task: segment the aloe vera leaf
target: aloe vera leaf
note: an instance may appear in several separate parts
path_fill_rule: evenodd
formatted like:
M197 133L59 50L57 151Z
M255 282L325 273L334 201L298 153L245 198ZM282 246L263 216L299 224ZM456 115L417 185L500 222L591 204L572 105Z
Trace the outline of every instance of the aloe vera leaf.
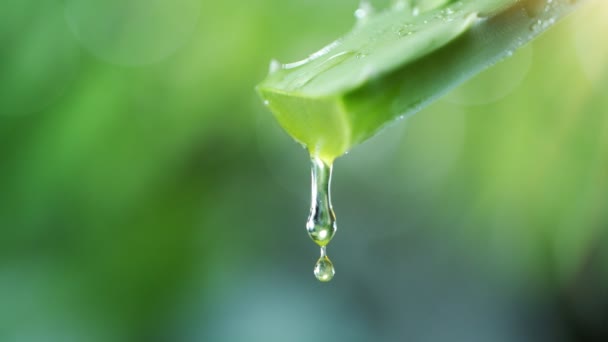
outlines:
M377 13L362 13L351 32L301 61L287 64L272 63L269 75L256 89L281 125L295 140L306 146L310 153L330 162L396 119L415 113L454 87L501 60L509 56L517 49L547 29L585 0L462 0L458 1L444 1L428 10L414 13L408 10L414 2Z

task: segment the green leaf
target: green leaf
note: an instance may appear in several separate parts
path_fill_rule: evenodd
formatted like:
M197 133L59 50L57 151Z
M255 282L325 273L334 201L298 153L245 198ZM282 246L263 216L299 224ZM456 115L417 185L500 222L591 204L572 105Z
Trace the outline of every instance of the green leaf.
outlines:
M299 62L284 64L272 61L269 75L256 89L284 129L296 140L308 148L309 152L329 162L373 135L390 122L416 112L454 87L506 57L551 26L585 0L411 0L397 2L393 8L375 14L365 2L356 12L357 22L351 32Z

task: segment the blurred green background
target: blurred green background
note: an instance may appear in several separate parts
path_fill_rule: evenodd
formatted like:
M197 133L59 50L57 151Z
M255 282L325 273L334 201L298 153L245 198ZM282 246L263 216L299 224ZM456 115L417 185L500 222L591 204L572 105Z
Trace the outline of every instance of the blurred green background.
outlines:
M608 327L608 182L608 2L594 0L513 57L477 77L405 122L399 122L335 162L333 196L339 230L328 250L338 272L331 284L318 283L311 272L319 252L304 230L309 198L308 155L277 126L254 93L254 85L264 77L271 57L286 62L300 59L349 30L358 1L280 0L223 1L181 0L2 0L0 12L0 342L241 341L605 341Z

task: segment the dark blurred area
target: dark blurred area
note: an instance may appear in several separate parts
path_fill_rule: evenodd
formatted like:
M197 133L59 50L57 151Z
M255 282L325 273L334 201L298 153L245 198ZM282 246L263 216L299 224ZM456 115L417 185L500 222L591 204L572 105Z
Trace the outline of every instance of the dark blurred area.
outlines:
M271 57L286 62L299 60L350 29L357 0L327 2L318 0L217 2L196 0L2 0L0 7L0 342L241 341L494 341L608 341L608 96L608 2L594 0L511 58L475 78L406 122L399 122L335 162L333 194L339 230L328 249L338 273L330 284L318 283L311 272L319 252L304 230L310 193L308 155L279 128L257 97L253 87L265 76Z

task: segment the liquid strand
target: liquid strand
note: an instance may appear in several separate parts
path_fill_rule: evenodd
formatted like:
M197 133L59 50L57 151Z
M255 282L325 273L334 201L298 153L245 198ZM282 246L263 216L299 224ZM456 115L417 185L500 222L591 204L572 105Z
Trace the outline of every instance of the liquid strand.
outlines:
M319 158L313 157L311 160L311 205L310 214L306 226L307 231L312 240L321 247L320 257L317 262L314 269L314 273L319 281L326 282L332 279L335 273L334 267L326 253L326 246L334 236L337 229L335 214L332 207L330 193L330 187L332 171L332 165L327 164Z

